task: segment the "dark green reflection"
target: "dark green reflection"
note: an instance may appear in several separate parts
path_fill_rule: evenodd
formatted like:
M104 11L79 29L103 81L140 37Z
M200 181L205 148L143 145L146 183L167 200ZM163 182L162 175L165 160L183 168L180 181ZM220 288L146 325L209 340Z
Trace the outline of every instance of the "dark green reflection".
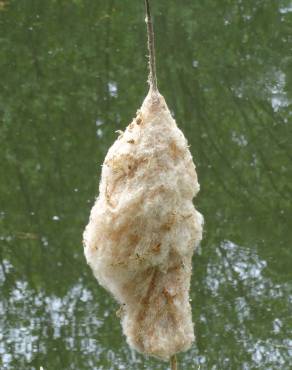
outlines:
M115 131L124 128L135 114L147 91L146 42L143 1L85 0L0 0L0 121L1 185L0 200L0 325L0 367L4 369L115 369L166 369L167 365L131 352L122 336L114 301L97 285L85 263L81 243L81 236L97 191L101 164L108 148L116 137ZM292 343L289 332L291 307L291 228L292 158L291 143L292 59L289 53L291 42L292 7L290 1L279 0L165 1L154 2L159 87L188 139L197 165L202 190L196 202L206 221L204 241L194 260L192 300L197 342L192 350L178 357L182 369L223 369L288 369Z

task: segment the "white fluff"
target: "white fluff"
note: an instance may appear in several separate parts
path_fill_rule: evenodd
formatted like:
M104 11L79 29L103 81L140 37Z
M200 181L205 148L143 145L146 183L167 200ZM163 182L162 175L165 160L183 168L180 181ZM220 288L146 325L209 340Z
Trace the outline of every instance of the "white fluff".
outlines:
M189 349L194 339L194 334L189 297L190 280L192 268L192 256L195 248L201 240L203 217L194 208L192 200L199 190L195 167L185 137L178 128L168 109L164 99L159 93L149 93L136 117L110 148L104 161L98 197L90 215L90 220L84 233L85 256L99 283L111 293L121 305L119 312L124 333L130 346L143 353L167 360L175 353Z

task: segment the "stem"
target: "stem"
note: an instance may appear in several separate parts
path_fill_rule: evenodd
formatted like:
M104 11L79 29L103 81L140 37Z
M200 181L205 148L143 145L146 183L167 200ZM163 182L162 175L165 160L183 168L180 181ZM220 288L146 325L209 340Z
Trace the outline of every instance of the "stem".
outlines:
M177 360L176 355L173 355L171 358L170 362L171 368L171 370L178 370L177 364Z
M158 91L157 86L156 68L155 53L154 32L151 14L149 0L145 0L146 15L146 19L148 40L149 62L149 68L150 72L149 75L149 79L150 89L155 90L153 91Z

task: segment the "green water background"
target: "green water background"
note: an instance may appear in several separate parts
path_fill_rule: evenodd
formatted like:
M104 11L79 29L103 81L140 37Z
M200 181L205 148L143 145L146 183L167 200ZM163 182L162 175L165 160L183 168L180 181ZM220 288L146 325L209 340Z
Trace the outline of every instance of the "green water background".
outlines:
M168 365L132 352L127 345L116 316L117 304L95 281L84 259L81 241L82 233L97 192L101 165L107 150L116 137L115 130L123 130L135 114L147 92L146 38L143 1L125 0L0 0L0 290L0 369L24 370L105 369L167 369ZM292 53L292 2L283 0L234 0L172 1L160 0L152 3L155 23L159 88L188 140L197 166L201 190L195 204L206 219L204 239L194 259L191 295L197 341L192 349L179 357L180 369L290 369L292 354L291 314L292 246L291 208L292 180Z

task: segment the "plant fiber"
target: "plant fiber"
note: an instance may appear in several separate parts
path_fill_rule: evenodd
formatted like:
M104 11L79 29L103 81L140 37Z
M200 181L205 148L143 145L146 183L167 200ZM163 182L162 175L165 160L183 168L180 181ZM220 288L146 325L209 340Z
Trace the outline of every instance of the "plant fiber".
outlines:
M176 353L188 350L194 340L194 330L189 299L189 293L192 268L192 255L202 236L203 217L194 207L192 200L199 190L199 186L194 163L185 138L173 119L162 95L151 89L137 115L108 151L103 165L98 197L91 211L90 219L84 233L84 250L87 261L99 283L112 294L121 305L118 315L121 319L123 331L130 346L142 353L166 360Z

